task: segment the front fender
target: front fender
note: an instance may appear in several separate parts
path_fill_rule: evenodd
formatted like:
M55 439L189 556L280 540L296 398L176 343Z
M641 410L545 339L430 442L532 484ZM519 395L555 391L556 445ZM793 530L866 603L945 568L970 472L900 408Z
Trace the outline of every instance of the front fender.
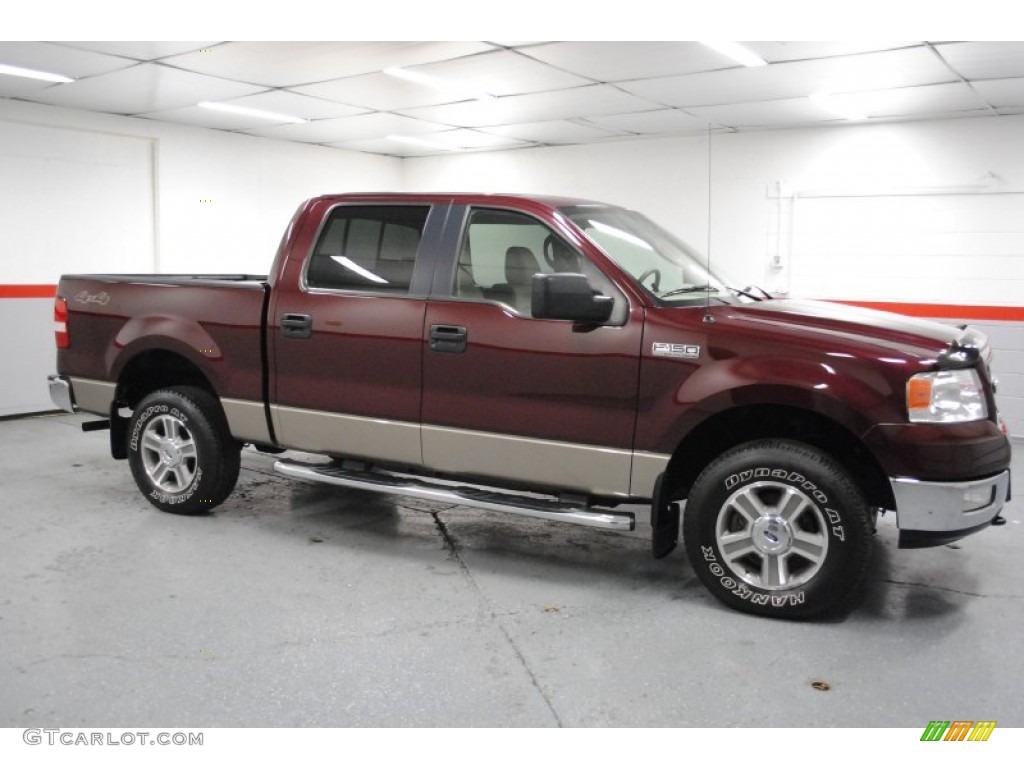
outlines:
M851 434L861 436L875 423L899 420L893 386L888 379L877 372L850 372L832 364L791 357L734 358L711 361L688 369L677 366L675 382L669 385L665 371L644 377L638 416L637 445L639 450L670 454L700 424L720 413L747 406L785 406L815 412L845 427ZM650 380L656 377L664 381L660 394Z

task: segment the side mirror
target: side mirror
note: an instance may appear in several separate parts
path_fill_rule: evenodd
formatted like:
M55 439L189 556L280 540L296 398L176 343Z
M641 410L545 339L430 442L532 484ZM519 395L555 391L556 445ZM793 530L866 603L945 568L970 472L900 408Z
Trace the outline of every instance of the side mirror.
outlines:
M613 298L602 294L594 289L585 275L573 273L551 273L549 274L535 274L532 278L532 314L534 318L567 320L583 323L604 323L610 318L614 303Z

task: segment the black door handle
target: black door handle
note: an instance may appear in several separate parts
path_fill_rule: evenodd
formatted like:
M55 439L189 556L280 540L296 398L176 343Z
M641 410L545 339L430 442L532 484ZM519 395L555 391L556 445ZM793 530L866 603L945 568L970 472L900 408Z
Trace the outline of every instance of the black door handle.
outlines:
M460 353L466 351L467 339L467 332L466 327L446 325L431 325L429 339L430 350L437 352Z
M312 317L308 314L284 313L281 317L281 327L285 338L300 339L310 338L312 330Z

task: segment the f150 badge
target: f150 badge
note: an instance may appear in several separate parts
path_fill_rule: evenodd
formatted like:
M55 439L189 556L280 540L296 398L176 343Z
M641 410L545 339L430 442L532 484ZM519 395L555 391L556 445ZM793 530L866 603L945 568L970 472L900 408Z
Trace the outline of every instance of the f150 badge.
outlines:
M699 358L701 349L700 345L670 343L664 342L653 342L652 349L652 356L688 359L695 359Z

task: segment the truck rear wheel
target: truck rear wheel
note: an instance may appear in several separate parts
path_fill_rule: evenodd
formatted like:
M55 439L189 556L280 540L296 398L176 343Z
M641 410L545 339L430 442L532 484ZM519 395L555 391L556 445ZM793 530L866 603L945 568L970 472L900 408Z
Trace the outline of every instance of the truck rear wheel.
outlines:
M684 545L695 572L707 588L721 601L744 612L783 618L803 618L838 609L856 593L866 571L871 533L870 514L862 493L844 469L824 453L808 445L792 441L762 440L735 447L711 463L696 480L686 503L683 525Z
M131 416L128 433L128 460L137 486L152 504L163 511L181 514L196 514L215 508L233 491L240 469L240 445L232 439L217 401L207 391L194 387L183 386L153 392L142 399Z

